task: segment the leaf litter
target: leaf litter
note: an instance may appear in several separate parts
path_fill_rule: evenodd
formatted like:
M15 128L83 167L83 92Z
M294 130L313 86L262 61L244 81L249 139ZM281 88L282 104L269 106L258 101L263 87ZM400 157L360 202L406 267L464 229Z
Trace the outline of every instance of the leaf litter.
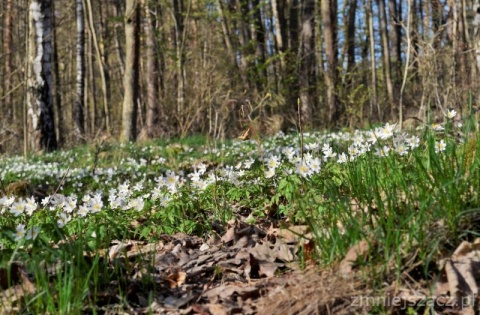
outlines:
M213 315L236 314L361 314L370 312L373 307L379 307L390 314L410 314L409 310L422 315L429 307L437 314L477 314L480 279L480 238L471 243L463 242L451 256L437 262L439 267L434 284L411 280L401 284L394 282L385 287L377 305L362 302L361 297L372 297L378 294L366 285L360 267L366 261L373 250L372 243L364 239L353 245L337 265L319 270L308 258L306 268L300 268L299 251L311 252L314 244L307 226L292 226L288 228L276 228L272 226L265 229L236 220L231 220L222 236L213 235L207 239L180 233L170 236L164 236L161 241L151 243L134 240L112 242L109 248L100 253L104 258L103 262L114 268L123 268L125 278L113 280L109 285L95 295L96 306L85 306L84 313L119 314L208 314ZM28 273L23 263L14 261L10 264L9 270L0 267L0 314L16 314L22 312L26 296L36 294L34 276ZM46 268L53 277L63 268L60 262ZM123 283L124 300L119 297L119 283ZM87 296L93 300L93 291Z

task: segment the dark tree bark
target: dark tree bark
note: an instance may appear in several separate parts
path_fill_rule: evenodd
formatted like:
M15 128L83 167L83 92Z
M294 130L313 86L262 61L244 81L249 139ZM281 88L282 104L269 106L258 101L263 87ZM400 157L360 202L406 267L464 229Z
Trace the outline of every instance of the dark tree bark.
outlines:
M347 59L347 74L348 78L351 78L351 74L353 73L355 65L355 39L356 23L355 25L356 18L357 4L357 0L348 0L348 23L346 29L346 42L345 40Z
M249 16L250 12L248 5L248 0L236 0L237 11L240 8L240 22L238 26L239 39L240 49L240 57L239 55L242 70L246 73L247 85L248 83L247 90L254 92L250 94L258 94L257 86L255 82L256 78L255 68L254 61L254 50L251 41L252 35L249 24L250 20Z
M59 146L62 146L65 141L64 110L63 112L62 107L61 79L58 64L58 52L56 24L55 18L55 14L51 14L52 26L52 36L51 40L52 46L52 59L51 63L52 67L52 92L53 106L55 113L55 121L57 140ZM50 4L52 12L55 12L55 0L51 0Z
M265 48L266 46L266 40L264 24L262 20L261 8L259 0L251 0L252 8L253 12L252 17L253 20L251 24L253 25L254 31L252 34L252 39L255 44L255 48L256 62L254 66L255 72L255 80L258 90L261 91L264 89L264 85L266 81L267 75L265 64L266 56Z
M299 8L300 5L298 1L294 0L285 0L288 1L289 9L288 35L289 37L288 44L288 48L295 53L298 49L299 45Z
M402 74L402 18L400 12L402 12L402 0L389 0L389 5L390 27L391 31L389 33L390 37L391 51L392 77L394 82L400 82Z

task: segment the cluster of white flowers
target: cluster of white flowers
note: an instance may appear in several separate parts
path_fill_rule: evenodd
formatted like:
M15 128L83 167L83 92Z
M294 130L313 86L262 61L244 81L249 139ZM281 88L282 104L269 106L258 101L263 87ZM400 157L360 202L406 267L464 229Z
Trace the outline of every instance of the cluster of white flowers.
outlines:
M14 237L15 241L19 241L23 239L32 240L36 239L40 232L40 228L36 227L31 228L27 230L25 224L20 224L16 225L16 230L14 234Z
M190 172L167 170L159 176L151 167L167 167L167 158L156 154L149 162L144 158L125 158L116 166L105 168L80 168L68 167L78 156L65 153L64 160L67 164L38 162L34 163L23 158L15 157L0 160L0 178L4 179L11 175L28 180L58 183L62 177L65 185L78 188L77 192L83 191L83 183L92 181L102 186L105 191L85 192L80 200L74 193L68 196L56 194L43 199L40 206L56 214L57 225L61 228L77 217L83 218L107 209L143 211L147 199L158 200L162 207L168 206L184 185L193 188L192 194L202 193L209 185L222 181L238 186L260 183L262 178L251 178L248 171L256 161L265 166L264 178L269 179L295 173L307 179L320 172L324 163L345 163L353 161L371 151L380 158L393 154L405 156L420 145L419 137L398 132L397 124L388 124L371 131L303 134L305 143L301 148L299 136L279 134L270 141L266 140L259 149L255 141L234 142L232 146L223 145L222 149L214 148L205 149L204 154L231 156L241 161L233 165L219 166L209 171L205 163L194 163ZM10 196L0 197L0 214L9 215L22 223L16 226L15 239L34 239L40 231L37 227L27 228L28 219L40 209L34 197L18 198ZM445 150L447 145L444 140L435 141L435 152L439 153ZM457 113L452 109L445 113L446 119L453 119ZM445 128L440 124L434 124L429 127L437 132ZM141 149L142 152L156 152L157 148L150 146ZM333 149L338 147L346 147L346 153ZM190 152L192 148L182 147L180 152ZM127 174L130 181L123 181ZM277 145L283 142L285 146Z
M192 182L192 186L200 190L204 190L211 183L211 179L202 179L202 176L206 173L207 167L204 163L199 163L201 164L196 165L193 173L188 174L188 176Z

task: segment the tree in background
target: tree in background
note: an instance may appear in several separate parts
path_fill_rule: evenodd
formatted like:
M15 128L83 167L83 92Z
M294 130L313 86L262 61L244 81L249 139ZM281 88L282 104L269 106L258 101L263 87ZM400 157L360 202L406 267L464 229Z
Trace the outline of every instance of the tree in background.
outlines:
M3 80L5 93L4 102L4 107L3 111L5 114L6 121L10 121L11 122L14 116L14 110L12 102L11 94L12 82L11 78L12 72L12 17L13 14L12 5L13 0L7 0L5 11L5 16L4 39L3 41L5 58L4 61L4 72L5 80Z
M328 121L330 125L335 125L340 118L341 112L338 107L335 86L336 88L338 74L337 73L337 63L338 59L337 50L337 21L336 23L337 5L336 0L326 0L321 2L321 10L324 29L324 46L326 57L326 65L325 80L327 92L328 116Z
M76 0L76 24L77 28L76 41L76 92L73 113L74 127L74 131L77 138L83 141L85 135L84 120L84 106L85 78L85 36L84 13L83 0Z
M52 48L51 39L52 29L50 0L32 0L29 9L29 36L28 85L28 94L27 98L28 116L28 126L29 142L30 148L37 152L42 150L47 151L51 151L57 149L57 143L55 131L54 119L52 87Z
M50 51L36 52L38 45L31 43L28 23L29 3L44 3L40 0L1 0L0 6L3 41L0 47L0 152L17 152L23 143L32 146L33 137L22 138L25 129L33 134L33 123L38 121L34 99L40 96L33 72L41 68L31 66L38 54L49 54L48 89L53 89L53 114L57 145L68 146L82 138L88 141L105 136L119 137L125 130L129 141L137 138L137 128L142 137L177 136L208 132L213 138L234 137L245 127L244 114L267 125L277 116L283 130L296 129L299 104L305 129L314 129L367 126L372 123L389 121L393 122L412 117L426 120L427 109L438 120L446 107L454 107L465 116L470 100L480 100L480 81L477 68L469 66L475 63L478 49L478 1L355 0L304 0L136 0L135 6L144 1L145 18L138 22L143 36L137 44L143 53L133 65L126 57L133 37L121 35L132 26L125 22L127 0L76 0L69 6L55 6L55 28L50 30ZM29 116L30 129L20 123ZM133 89L127 82L136 82ZM83 7L83 19L79 11Z
M144 28L145 32L145 46L146 61L147 91L146 108L147 106L146 115L146 122L142 132L141 138L152 138L158 135L160 111L159 86L159 75L157 49L157 43L155 33L155 18L153 13L150 8L150 1L146 0L142 0L142 4L144 9L146 19Z
M316 89L315 52L315 4L315 0L306 0L302 2L303 10L303 15L301 33L301 44L299 56L300 62L300 96L302 119L306 127L312 127L313 109L316 99Z
M122 117L122 127L120 137L121 142L132 141L136 140L137 126L137 105L139 94L139 56L140 38L139 34L140 30L140 4L139 0L126 0L125 23L126 45L124 87L124 95Z

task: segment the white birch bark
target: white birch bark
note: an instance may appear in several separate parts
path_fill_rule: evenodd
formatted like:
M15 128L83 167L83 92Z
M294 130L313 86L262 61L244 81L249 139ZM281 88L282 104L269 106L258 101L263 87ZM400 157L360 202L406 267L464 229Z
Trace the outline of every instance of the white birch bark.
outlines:
M83 0L76 0L76 17L77 31L76 54L76 96L74 106L74 127L76 136L81 139L84 137L84 108L85 76L85 34L84 15Z
M29 45L28 78L27 109L29 118L30 148L37 152L42 150L49 151L56 149L57 145L54 122L53 109L52 82L52 70L51 59L52 55L51 34L52 29L50 0L32 0L29 9Z

